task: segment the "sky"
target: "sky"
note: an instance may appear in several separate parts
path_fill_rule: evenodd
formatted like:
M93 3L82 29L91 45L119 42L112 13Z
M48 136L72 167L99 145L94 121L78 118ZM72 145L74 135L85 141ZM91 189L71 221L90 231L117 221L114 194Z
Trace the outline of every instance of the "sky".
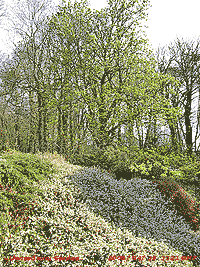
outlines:
M174 42L177 37L192 40L197 40L200 36L200 29L199 31L200 19L199 13L200 7L200 0L190 0L189 2L186 0L170 0L166 1L156 0L150 0L150 4L153 6L148 9L148 20L144 24L149 27L144 29L146 33L153 50L156 51L159 46L163 47L170 44L172 42ZM7 42L8 32L3 29L0 29L0 50L4 53L11 53L12 43L10 49L8 49ZM109 5L106 0L96 1L98 0L90 0L90 8L99 10ZM192 103L192 111L197 111L197 101L198 93L196 93L195 98ZM196 115L192 121L193 135L193 142L195 137L196 129ZM52 0L56 5L61 2L58 0ZM5 0L8 4L12 2L11 0ZM19 38L15 40L20 40ZM72 0L73 4L74 0ZM123 133L123 127L122 130Z

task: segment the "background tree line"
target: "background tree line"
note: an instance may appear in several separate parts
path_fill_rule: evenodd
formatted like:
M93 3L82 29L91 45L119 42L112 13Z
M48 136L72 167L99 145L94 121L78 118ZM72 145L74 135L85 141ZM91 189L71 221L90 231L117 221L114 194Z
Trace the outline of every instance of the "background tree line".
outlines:
M179 40L169 47L170 60L166 60L165 53L157 52L157 59L149 47L147 39L141 36L140 20L145 19L149 1L143 0L138 3L132 0L128 1L108 0L109 8L94 12L87 6L87 1L66 5L64 0L58 12L49 17L44 14L50 1L26 1L27 6L20 9L29 16L27 20L21 15L22 26L15 27L23 40L16 45L11 57L2 58L0 74L1 81L0 88L1 105L0 109L1 137L2 149L6 149L9 145L23 152L30 153L49 151L56 151L60 154L70 155L81 148L87 146L87 140L92 141L92 146L101 148L111 145L130 145L134 143L141 149L166 144L174 150L184 150L184 140L189 154L192 150L191 103L193 95L199 84L199 59L198 44L193 50L193 44ZM168 126L170 130L170 138L164 138L161 129L162 125ZM197 131L195 139L195 152L199 126L199 107L198 105L197 126ZM122 124L126 130L125 134L120 133ZM144 126L148 130L145 138L143 130ZM186 126L186 134L183 130L183 120ZM134 129L137 130L138 138L135 137ZM24 29L27 24L29 29ZM180 91L183 86L185 91Z

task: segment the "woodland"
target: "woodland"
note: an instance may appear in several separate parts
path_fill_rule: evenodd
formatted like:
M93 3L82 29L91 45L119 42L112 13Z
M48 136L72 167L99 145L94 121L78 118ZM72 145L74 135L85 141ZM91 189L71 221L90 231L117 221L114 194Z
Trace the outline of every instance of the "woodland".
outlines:
M49 1L39 2L24 1L14 9L16 15L11 17L8 11L2 15L11 20L12 24L7 26L8 31L12 29L23 39L18 42L10 55L1 54L0 82L0 95L1 99L0 116L1 131L0 142L1 151L12 149L25 153L47 152L56 153L65 157L71 162L78 162L84 165L93 164L110 169L116 162L102 166L99 157L111 150L115 156L126 151L133 159L133 151L142 154L147 153L154 162L152 150L165 157L170 156L172 152L179 157L173 170L177 170L183 163L179 163L186 157L198 165L198 154L197 141L199 137L199 100L196 114L192 113L191 108L195 93L199 91L199 40L196 46L191 42L178 39L166 48L160 48L154 53L147 38L141 28L140 22L148 17L147 10L151 2L144 0L136 5L136 1L109 1L110 7L97 11L91 11L86 1L72 3L63 1L58 10L49 16L49 10L53 10ZM193 176L191 181L198 189L199 176L197 166L193 170ZM192 138L192 126L191 119L196 116L197 123L195 141ZM118 162L114 173L120 172L119 168L126 172ZM162 126L168 129L168 133L162 131ZM140 162L147 160L144 155ZM90 158L96 158L94 163ZM120 131L123 125L124 132ZM184 173L191 171L185 169Z
M1 67L1 144L3 150L9 146L25 153L40 151L56 151L60 154L77 150L85 144L85 140L90 140L94 147L102 148L116 143L129 145L135 141L139 149L145 149L149 147L167 146L175 151L187 148L188 153L197 152L196 141L199 136L199 105L197 115L197 132L193 143L192 138L191 113L191 102L194 94L199 88L199 61L198 42L195 48L187 42L177 40L174 44L168 47L170 59L166 60L164 49L158 49L157 58L151 51L148 40L138 34L142 31L136 33L137 25L145 16L148 1L143 1L139 9L135 11L130 1L126 8L123 3L119 4L112 1L111 7L105 13L93 12L87 7L87 2L77 3L72 8L69 3L67 8L49 17L45 17L45 12L48 3L29 3L29 12L27 18L28 27L25 32L25 6L21 10L21 21L15 24L15 30L24 39L16 45L11 57L2 54ZM169 128L169 133L167 137L160 131L163 125ZM125 134L121 132L121 125L125 125ZM132 13L137 14L137 19L133 19ZM144 133L144 125L147 130L146 137ZM185 123L186 131L182 130ZM23 24L24 29L18 27Z
M111 145L120 144L128 146L135 143L140 150L152 147L166 147L173 150L187 150L188 155L194 152L198 154L197 141L199 134L199 103L196 117L197 123L196 129L195 142L192 142L191 109L191 104L194 95L199 89L199 54L198 50L199 42L193 49L193 44L178 39L168 48L170 59L166 59L166 49L159 49L155 57L146 38L139 35L142 31L136 31L140 20L147 18L145 14L148 1L142 1L141 7L136 10L132 7L132 0L126 8L120 3L111 1L111 8L101 13L97 11L93 14L85 2L66 7L63 11L58 12L51 17L45 16L48 6L46 2L33 3L22 6L18 15L20 21L13 23L15 30L24 39L15 46L12 54L6 58L5 54L1 54L0 90L1 94L1 145L3 150L9 147L15 148L25 153L31 153L47 151L56 151L60 154L72 153L85 145L89 146L87 140L94 147L102 148ZM168 134L161 132L161 126L169 127ZM120 132L122 124L125 129L124 133ZM132 13L137 14L137 19L133 18ZM143 128L148 129L145 136ZM185 133L183 127L187 127Z
M199 189L200 175L199 160L200 152L197 146L199 137L200 100L198 101L197 114L192 113L192 102L196 93L200 91L200 63L199 43L178 38L169 45L154 52L140 24L142 20L147 20L150 0L108 0L109 6L98 11L89 9L87 0L73 3L64 1L54 10L50 0L34 1L25 0L12 7L1 16L1 27L3 18L13 24L6 24L8 33L12 29L21 39L17 44L13 43L15 47L10 55L0 53L0 152L2 157L14 151L31 158L32 155L49 153L63 157L68 163L85 167L96 166L109 172L118 179L130 180L136 176L160 183L159 188L163 195L164 182L174 182L173 186L166 188L171 190L180 185L195 203L194 221L187 213L184 217L194 232L199 230L199 206L200 200ZM192 137L192 117L197 121L194 143ZM181 205L188 210L188 203L182 199ZM165 191L164 196L170 197L170 193ZM1 169L1 183L3 183L3 173ZM177 212L182 213L179 209L176 204ZM1 5L3 12L6 5ZM182 197L179 192L178 200ZM168 131L163 131L162 126Z
M196 114L191 110L193 100L199 89L199 40L195 46L194 41L190 42L179 38L166 47L160 48L155 53L151 48L150 42L141 28L141 21L148 18L147 11L150 5L150 1L109 1L109 8L93 11L88 6L88 1L83 1L74 3L63 1L61 6L53 7L51 1L24 1L19 5L11 7L2 3L1 9L6 12L1 14L1 18L7 18L6 25L1 24L8 32L12 30L23 39L18 42L10 55L1 54L0 80L0 95L1 99L0 114L1 133L0 138L0 148L2 152L14 149L19 152L36 154L46 152L57 153L65 157L68 161L86 165L97 165L123 175L131 170L129 165L123 166L120 155L124 153L141 164L147 161L147 156L150 161L157 161L153 155L157 154L163 157L162 161L168 161L173 171L177 171L182 166L184 175L190 173L189 180L198 192L199 185L198 160L199 154L197 143L199 136L199 100ZM192 118L196 118L196 131L194 143L192 137ZM109 154L109 164L100 160L101 156ZM176 163L167 159L173 152L177 156ZM185 157L192 162L190 166L183 166ZM168 130L163 132L162 127Z

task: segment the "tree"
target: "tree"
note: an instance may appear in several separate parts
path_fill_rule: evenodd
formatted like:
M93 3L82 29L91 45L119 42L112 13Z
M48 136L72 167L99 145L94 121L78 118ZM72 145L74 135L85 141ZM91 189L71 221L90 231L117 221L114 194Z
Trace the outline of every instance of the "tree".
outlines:
M144 15L144 8L146 1L136 7L136 12L131 9L135 5L134 0L128 3L116 1L110 1L111 9L107 8L99 12L92 14L90 9L86 8L85 3L75 4L73 8L70 3L53 17L40 35L39 41L36 45L34 34L25 40L21 47L20 62L24 72L21 76L23 80L22 87L30 92L37 93L38 108L37 119L39 150L46 144L47 128L50 123L58 122L58 132L57 137L58 145L61 145L61 132L66 124L68 115L76 114L87 107L85 114L86 129L91 135L97 147L103 148L113 143L117 130L121 124L132 125L138 121L138 127L144 125L142 119L159 116L164 118L172 113L170 105L162 110L165 98L158 96L163 83L177 83L168 75L159 75L154 71L155 61L146 45L147 41L136 34L136 27L131 29L132 25L137 25L139 19L133 19L133 13L141 19ZM65 132L73 143L75 135L73 131L78 124L74 123L74 126L70 125L70 136ZM52 118L51 108L58 111L58 117ZM179 109L173 109L174 117L179 115ZM70 106L70 114L66 112ZM79 134L78 142L81 142ZM132 22L128 23L132 17Z
M146 117L149 113L149 105L154 109L154 115L160 112L160 108L157 103L162 103L162 99L157 97L156 90L160 90L161 81L165 78L167 82L175 82L175 80L168 76L157 75L152 68L153 63L153 59L147 60L142 58L143 53L148 53L145 39L139 37L135 35L136 30L130 29L132 25L137 25L139 20L144 16L144 7L147 1L143 1L142 5L136 6L135 1L129 1L128 5L126 1L109 1L110 8L106 8L100 11L97 11L92 15L90 10L82 7L80 3L76 3L73 5L79 9L74 11L75 17L75 22L70 21L71 14L70 10L71 4L51 20L52 30L60 31L60 46L62 49L62 56L68 66L71 62L71 74L75 77L76 97L80 95L90 111L86 115L90 132L97 146L102 148L112 144L116 133L115 131L121 123L131 123L138 118L139 113ZM73 63L73 58L78 58L79 62L78 68ZM132 104L137 102L140 96L140 105L138 109ZM126 25L133 16L133 14L139 17ZM125 103L125 107L122 111L119 103ZM170 112L170 108L162 113L163 116ZM140 82L140 91L135 85ZM136 7L136 11L133 12L132 7ZM176 116L178 111L174 109ZM127 39L122 42L122 38Z
M68 140L70 137L71 149L72 151L72 147L76 139L76 135L80 133L81 128L83 128L84 119L83 118L84 110L82 110L81 118L79 117L81 106L80 97L76 99L70 100L72 99L71 95L74 95L74 89L72 85L73 81L73 78L71 74L71 62L69 61L66 62L67 59L63 59L60 55L60 49L61 45L58 43L56 33L48 31L50 38L48 38L48 45L46 41L46 48L45 52L49 53L47 54L50 61L49 68L52 72L54 76L54 82L51 86L56 89L54 89L54 93L50 103L49 104L48 108L57 107L58 113L58 122L57 126L58 132L57 138L58 152L60 153L62 146L63 142L63 137L61 133L62 132ZM59 96L55 97L55 91L59 91ZM68 131L67 123L69 118L69 136ZM78 61L75 59L73 64Z
M29 114L30 118L30 132L28 146L28 151L29 153L34 144L34 154L35 152L35 145L36 141L39 141L39 150L43 150L43 142L45 150L47 146L47 134L49 134L49 128L47 131L47 126L50 126L55 122L51 115L51 119L48 118L47 113L54 103L53 99L48 105L44 105L44 101L56 98L56 90L53 88L58 88L60 81L58 78L58 74L64 75L63 86L66 86L66 80L67 72L61 73L56 72L54 76L55 69L48 68L48 64L50 66L51 53L58 51L53 51L53 47L50 43L52 40L52 35L48 32L48 28L45 26L45 34L38 36L37 29L43 26L39 27L38 21L36 24L36 32L31 25L30 33L27 32L22 34L23 38L23 42L15 48L15 56L21 64L18 70L20 69L20 75L17 76L23 78L19 81L14 81L13 85L25 91L28 91L29 97L29 101L30 110ZM62 127L61 122L61 114L64 123L66 121L59 104L63 105L63 97L60 98L61 101L57 102L58 116L58 134L56 142L59 148L61 144L60 143ZM40 92L38 89L41 85L48 90L50 97L44 97L44 92ZM34 21L36 14L41 8L37 9L39 10L34 9L34 13L28 17ZM14 77L15 76L9 75L9 79L6 73L4 81L9 80L9 86ZM70 128L70 137L74 136L74 130ZM59 88L61 95L62 96L62 88ZM54 75L53 84L51 77ZM33 97L38 102L34 103ZM38 131L36 132L35 126L37 126ZM49 70L49 74L47 77L47 70ZM16 69L12 71L16 74ZM79 130L81 126L81 123L79 124ZM45 54L46 60L43 59ZM49 37L49 41L47 40L47 36ZM40 38L39 45L38 42L39 37ZM39 114L36 112L38 108ZM77 127L74 124L74 129ZM41 67L43 64L43 70ZM47 125L49 122L51 125ZM35 95L36 92L36 99Z
M10 143L14 142L15 138L18 145L20 145L19 128L19 124L20 126L19 120L24 114L24 112L22 112L23 104L20 108L20 99L22 99L22 103L26 103L23 101L23 97L19 99L19 95L18 93L15 89L16 83L18 83L21 79L20 74L18 77L17 72L17 71L19 64L17 61L11 60L8 57L2 64L1 78L3 86L2 90L1 95L4 99L3 101L1 100L3 112L2 115L2 120L4 120L4 114L6 114L9 109L11 112L9 116L12 117L12 121L14 121L14 124L15 134L12 134L11 138ZM12 108L10 105L11 101L13 101ZM6 101L6 96L7 96L10 95L10 96ZM9 125L11 125L11 122L9 118ZM4 124L2 121L2 128ZM9 131L7 135L10 135ZM24 140L26 139L21 139Z
M184 87L184 77L182 80L179 74L180 70L180 67L174 64L178 54L177 51L170 54L169 60L166 60L165 53L162 53L164 58L160 59L160 50L159 48L157 54L158 68L159 72L165 74L169 73L170 74L177 79L179 78L180 81L182 81L181 86ZM177 123L173 123L171 118L167 118L167 122L170 129L171 135L171 145L174 151L181 150L184 148L183 143L183 137L186 141L186 135L183 130L182 121L184 117L183 115L179 121L178 119L181 129L183 135L181 136L179 127ZM180 42L178 39L177 49L181 55L179 61L179 65L185 67L185 69L190 65L196 65L193 67L197 72L192 73L193 77L193 81L196 83L197 87L193 87L191 98L192 100L192 96L195 92L196 88L198 88L198 70L196 67L198 63L198 45L193 52L189 56L188 60L191 64L185 64L184 60L184 55L187 56L187 53L185 53L185 49L180 48ZM186 92L181 95L179 87L175 88L176 94L173 96L169 94L169 90L167 88L165 98L172 102L173 107L181 107L184 113L185 106L184 101L179 99L184 99L184 94L187 95ZM150 128L150 124L147 132L147 139L146 137L145 147L147 146L148 140L148 133ZM190 52L192 49L191 45L186 44ZM197 134L196 132L195 141L195 152L196 150L196 144ZM161 94L164 95L164 91L162 91ZM164 87L166 88L170 86L168 85ZM198 123L197 125L197 133L198 131ZM187 78L191 76L187 75ZM186 128L186 133L188 132ZM189 100L186 102L189 103ZM181 72L185 73L184 71ZM190 105L191 110L191 104ZM170 46L169 49L170 51ZM198 116L199 112L197 115ZM190 137L191 139L191 134ZM182 54L181 51L182 50Z
M142 125L148 125L144 128L147 128L146 141L145 139L144 145L144 149L148 147L148 143L151 146L156 146L159 139L162 134L160 130L160 132L157 137L156 133L157 131L156 120L157 120L154 116L155 112L153 108L149 108L150 111L146 120L146 122L142 123ZM142 137L140 134L140 124L137 123L137 121L136 121L136 125L139 138L139 144L140 150L143 146L143 127L142 130ZM140 120L138 121L142 122L142 118L141 116L138 115L138 120L140 117ZM163 94L163 89L159 92ZM169 116L166 116L166 120L168 120ZM159 128L163 125L159 124ZM153 125L152 122L152 118L154 118L153 121ZM165 107L170 107L168 106L167 106L164 104ZM133 128L133 123L131 127ZM163 83L166 84L166 81ZM152 126L153 128L153 133L152 130ZM146 95L149 94L148 92ZM171 116L170 112L169 115ZM138 85L139 87L139 82ZM162 89L162 84L161 87ZM138 105L137 106L139 109ZM130 134L130 129L129 132ZM143 117L144 119L144 115ZM144 108L143 109L144 111Z
M5 8L4 5L4 1L2 0L0 2L0 10L3 10ZM4 13L1 13L0 16L1 19L4 15L5 17L6 12L5 14L5 10Z
M63 74L64 78L62 81L62 86L66 86L66 82L67 72L56 72L54 76L55 69L47 67L52 66L51 62L52 58L51 53L53 52L57 53L57 51L53 51L52 38L52 34L49 33L47 25L42 27L41 23L33 21L34 19L39 11L45 11L41 8L45 6L43 5L37 9L35 5L32 5L33 13L29 12L29 18L32 22L27 32L22 31L22 33L19 31L23 38L23 43L20 48L16 46L16 53L18 58L21 63L21 66L24 73L20 73L23 78L23 85L18 83L17 86L27 91L27 89L29 94L30 116L30 139L28 152L38 138L39 146L39 150L42 151L44 142L44 149L47 149L47 138L48 131L47 129L48 123L56 123L52 119L48 119L47 112L55 104L56 92L54 88L58 88L61 82L60 78ZM57 102L58 116L58 130L56 143L57 143L59 149L61 145L61 133L62 129L61 120L61 114L62 116L63 122L66 121L61 109L60 106L64 104L61 102L65 100L61 97L61 101ZM49 97L46 97L45 92L37 89L42 87L49 91ZM35 92L38 105L35 105L33 101L34 94ZM71 140L74 135L75 124L74 128L70 130ZM63 95L61 87L59 89L61 96ZM78 126L79 130L81 128L82 120ZM36 124L38 130L36 136L35 128ZM34 31L33 22L37 25ZM41 31L42 28L45 28L45 34ZM53 99L51 103L47 103L49 99ZM51 78L53 74L54 78L53 83ZM48 77L47 76L47 70L49 70ZM38 33L37 29L41 29ZM44 54L46 58L44 61ZM36 108L38 108L38 115ZM34 154L35 152L35 145L34 147ZM61 74L59 78L57 76ZM46 106L44 103L45 100ZM67 84L69 84L69 80Z
M4 75L4 82L5 80L4 86L6 83L5 77L6 79L9 78L7 81L9 81L9 87L11 87L12 85L11 85L13 78L14 78L13 85L13 89L16 88L16 90L19 90L20 84L20 83L25 80L22 77L24 77L24 75L21 76L21 79L18 79L18 82L14 77L17 77L16 76L16 71L19 72L19 68L18 71L15 69L14 72L9 71L7 72L8 76ZM14 55L19 58L22 59L22 57L20 58L20 52L22 55L22 48L21 51L18 45L18 47L15 45L16 48L15 51L17 55L18 56ZM17 95L18 101L19 99L19 95ZM26 87L26 85L24 85L24 90ZM12 99L14 97L13 93L12 95ZM24 27L21 27L21 32L23 28ZM33 128L31 127L32 131L34 128L33 126ZM34 10L36 13L38 12ZM22 67L22 62L21 65ZM31 64L26 64L29 65ZM26 68L27 70L27 65ZM30 9L30 6L29 7ZM33 19L33 16L32 17ZM33 34L33 31L32 32ZM19 61L20 63L20 60ZM8 93L9 95L9 92Z
M167 118L167 122L170 129L171 135L171 142L173 150L176 151L179 149L183 149L182 148L183 145L182 138L179 133L178 125L177 123L173 124L171 117ZM160 61L159 55L160 56L159 52L160 50L158 49L157 59L158 61L158 69L160 73L165 73L163 74L170 73L172 76L175 70L176 73L176 69L173 69L173 67L171 65L172 60L173 62L173 57L170 58L169 61L165 61L167 60L163 57ZM167 85L166 88L168 88L166 91L165 97L169 102L169 99L172 103L173 107L177 107L178 105L177 103L177 99L179 96L177 92L176 95L172 96L170 96L169 91L169 86L171 85ZM176 92L178 89L179 88L176 88ZM161 92L162 94L164 93L162 92Z
M199 88L199 69L200 67L198 63L200 59L198 49L199 41L193 50L193 42L189 44L186 40L181 42L178 38L174 45L172 44L168 47L170 54L170 58L167 65L165 59L159 60L159 48L158 51L157 56L159 64L159 71L162 73L169 73L178 80L180 81L182 88L184 85L185 92L181 91L180 88L176 88L176 96L172 97L169 96L169 92L167 93L166 98L171 100L173 104L173 107L181 106L184 111L184 115L185 121L186 129L186 133L184 133L182 124L179 117L179 123L187 146L188 154L191 154L193 145L192 138L192 131L191 120L190 116L192 115L191 110L191 103L193 95L196 93L196 89ZM176 149L178 141L177 140L176 133L179 133L178 126L172 124L171 120L168 120L169 127L171 132L172 140L172 144ZM196 137L195 139L195 151L196 149ZM178 136L180 141L180 133Z
M38 124L39 146L42 150L42 135L41 133L42 127L41 128L42 123L42 109L43 105L42 100L44 98L39 89L40 85L36 73L41 69L41 65L42 57L39 58L39 64L36 60L38 53L38 48L44 40L44 33L43 38L41 43L37 44L40 37L37 33L41 34L42 30L44 32L46 20L45 13L47 5L44 0L39 6L39 2L31 1L33 2L27 1L27 8L31 12L23 12L23 7L18 13L18 18L20 18L23 24L17 27L17 23L13 22L16 32L20 34L23 38L23 45L19 46L15 45L15 50L18 58L22 63L24 72L22 75L21 84L19 82L14 84L15 87L18 86L18 89L21 85L22 90L28 91L30 98L29 104L33 104L32 98L33 96L33 91L36 91L38 93L39 113L38 120L39 120ZM32 142L36 135L34 131L34 125L30 126L31 133L29 137ZM28 30L24 30L28 22L24 19L27 13L29 15L28 20L32 22L30 22ZM39 14L39 11L42 15L42 20L36 19ZM35 73L31 75L32 77L30 78L31 68L34 69ZM31 112L35 107L30 106ZM33 144L29 144L29 150L32 145ZM11 26L7 31L12 29ZM29 84L29 88L27 88L27 84ZM33 116L32 112L29 116ZM17 8L12 9L17 11ZM20 16L20 12L23 14ZM26 65L23 65L26 61ZM23 86L22 84L23 80Z

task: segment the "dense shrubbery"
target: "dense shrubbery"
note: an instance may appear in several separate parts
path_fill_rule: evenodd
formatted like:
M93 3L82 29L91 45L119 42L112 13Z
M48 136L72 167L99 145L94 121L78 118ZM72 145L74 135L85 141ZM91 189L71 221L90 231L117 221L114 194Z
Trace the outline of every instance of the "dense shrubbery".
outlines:
M14 203L17 201L19 203L27 203L32 200L33 194L35 190L32 186L33 182L45 179L49 175L53 173L55 174L58 172L53 168L53 164L50 163L44 160L42 161L30 154L20 154L13 156L10 150L11 154L5 154L0 162L0 189L5 188L10 188L10 191L6 191L1 194L0 205L0 212L2 212L6 205L14 207L14 209L18 209L17 208ZM17 191L18 193L13 199L13 191ZM5 203L5 199L1 198L6 197L8 203ZM26 191L28 192L27 194L23 193ZM13 207L10 211L11 212L13 211ZM40 188L37 190L40 191ZM21 204L17 206L19 207Z
M103 149L93 148L89 151L83 150L82 151L77 157L74 162L75 163L80 165L89 167L94 166L98 166L112 173L117 173L127 171L125 172L130 172L129 168L131 160L130 159L130 151L126 148L125 147L115 148L113 146L109 146Z
M109 146L103 149L93 148L87 149L81 148L81 152L75 155L73 162L80 165L89 167L94 166L98 166L106 170L116 174L131 173L135 176L136 175L140 175L145 178L154 179L162 179L173 175L173 179L177 181L181 181L183 184L191 186L191 184L194 180L194 178L200 176L200 167L199 162L196 161L194 155L189 158L185 153L177 152L173 152L169 153L169 148L165 146L158 148L159 149L140 150L135 146L129 147L129 148L121 146L117 148L113 146Z
M194 209L197 215L199 212L199 204L200 200L197 193L195 197L197 201L195 206L191 206L190 202L191 200L189 196L183 196L182 187L184 187L185 193L195 191L195 187L199 186L198 181L193 178L198 177L200 169L200 164L195 159L194 154L190 157L187 156L185 152L176 151L176 152L171 151L168 147L164 146L157 149L140 150L135 146L129 147L129 148L121 146L119 147L109 146L103 149L99 149L95 148L86 150L82 149L82 152L76 157L76 164L89 167L94 166L98 166L103 169L108 171L114 178L118 180L121 178L126 180L130 180L134 177L139 177L150 180L156 183L159 190L165 198L170 198L173 191L176 195L174 201L180 201L180 208L176 203L176 208L179 213L182 214L182 209L186 210L185 215L186 220L190 223L193 229L196 229L198 217L194 217L192 222L191 220L191 208Z
M141 176L141 178L146 178L150 180L157 181L163 180L163 179L175 182L185 186L189 190L199 187L200 165L196 159L194 154L190 157L187 156L185 152L178 151L174 152L170 147L164 145L156 149L140 149L134 145L128 148L124 146L115 147L111 146L102 149L98 148L94 148L90 146L86 147L80 147L79 152L76 152L71 160L71 163L86 167L97 166L115 175L118 181L121 177L127 180L131 179L132 177Z

